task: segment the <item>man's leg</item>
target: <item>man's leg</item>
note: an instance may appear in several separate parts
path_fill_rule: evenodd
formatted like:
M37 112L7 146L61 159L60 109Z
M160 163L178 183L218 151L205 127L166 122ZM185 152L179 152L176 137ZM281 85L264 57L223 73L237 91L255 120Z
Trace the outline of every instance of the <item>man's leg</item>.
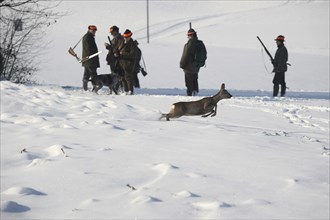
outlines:
M280 73L280 76L279 83L281 86L281 96L284 97L286 93L286 88L285 77L285 73L283 72L284 73Z
M88 90L88 81L90 77L90 69L88 67L84 67L83 83L83 90L86 91Z
M194 74L196 73L192 74L193 78L193 96L196 96L197 95L199 91L198 78L198 73Z
M279 73L275 73L275 75L272 82L273 82L274 86L273 87L273 95L274 97L278 96L279 88Z
M193 74L186 72L185 73L185 83L187 90L187 96L192 96L193 90Z

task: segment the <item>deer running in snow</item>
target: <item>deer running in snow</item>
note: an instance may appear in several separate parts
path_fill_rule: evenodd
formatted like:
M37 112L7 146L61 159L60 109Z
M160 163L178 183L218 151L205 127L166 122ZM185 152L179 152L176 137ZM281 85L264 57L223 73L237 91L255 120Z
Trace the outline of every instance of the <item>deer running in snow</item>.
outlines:
M219 92L213 96L211 97L206 97L202 99L196 101L184 102L178 102L173 104L171 109L169 113L167 114L162 114L161 118L159 119L166 118L169 122L170 118L178 118L182 116L187 116L202 115L202 117L207 117L211 115L211 117L215 116L217 112L217 104L220 100L225 99L229 99L233 96L225 89L225 84L223 83Z

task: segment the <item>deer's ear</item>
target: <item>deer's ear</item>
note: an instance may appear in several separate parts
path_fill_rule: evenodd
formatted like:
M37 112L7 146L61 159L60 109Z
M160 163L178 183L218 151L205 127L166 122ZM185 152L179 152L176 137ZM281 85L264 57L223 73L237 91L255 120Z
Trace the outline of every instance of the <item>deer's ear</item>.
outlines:
M221 86L222 91L224 88L225 90L225 86L224 82Z

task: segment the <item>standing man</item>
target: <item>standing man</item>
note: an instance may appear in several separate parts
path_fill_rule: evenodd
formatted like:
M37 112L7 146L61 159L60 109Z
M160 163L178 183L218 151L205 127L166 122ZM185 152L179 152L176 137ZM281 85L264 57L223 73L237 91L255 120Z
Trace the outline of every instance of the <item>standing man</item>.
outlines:
M136 58L133 70L133 86L136 88L140 88L139 77L138 79L138 74L141 70L140 62L142 54L142 52L138 46L139 44L137 40L134 41L134 42L136 45L136 50L137 48L136 54Z
M131 37L132 36L132 32L128 29L126 29L122 36L123 36L124 40L119 46L118 51L118 53L115 53L115 57L119 57L119 64L122 69L123 69L124 75L123 83L124 85L124 89L126 93L127 94L134 95L133 72L136 59L137 49L137 45L136 45Z
M198 75L200 67L205 65L206 55L206 50L204 45L202 41L198 40L197 34L194 29L189 29L187 33L188 38L188 42L185 44L180 62L180 68L184 69L185 77L185 84L187 88L187 96L193 96L197 95L199 91L198 80ZM203 50L204 52L204 61L202 61L202 65L196 58L197 52Z
M273 90L273 95L275 98L278 94L279 90L279 85L281 85L281 97L285 96L286 90L285 73L287 70L288 53L286 48L283 42L284 42L284 37L283 35L279 35L275 40L278 47L277 52L276 50L275 57L273 63L274 67L273 72L275 72L275 75L273 79L273 85L274 83Z
M98 50L97 46L95 42L95 34L98 28L94 25L90 25L89 27L88 25L88 32L83 36L82 43L82 58L84 58L94 54L98 52ZM100 66L99 60L99 56L96 56L82 63L83 68L84 66L83 84L83 88L86 92L88 89L88 82L90 78L92 78L97 75L97 71L96 71Z
M112 36L111 44L105 43L105 47L109 50L106 60L107 60L107 64L111 66L110 67L111 73L116 73L120 75L122 74L118 68L117 63L118 65L118 59L113 55L116 53L118 53L119 44L120 46L124 40L122 36L119 32L119 28L115 25L111 27L110 28L110 33Z

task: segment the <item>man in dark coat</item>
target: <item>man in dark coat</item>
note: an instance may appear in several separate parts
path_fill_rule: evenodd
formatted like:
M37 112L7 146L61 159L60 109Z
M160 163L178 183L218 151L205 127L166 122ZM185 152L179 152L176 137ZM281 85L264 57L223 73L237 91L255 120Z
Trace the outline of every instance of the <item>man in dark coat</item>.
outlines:
M142 53L139 47L138 46L139 44L136 39L134 42L135 43L137 47L135 48L137 49L136 54L136 58L133 70L133 86L136 88L140 88L139 77L138 79L138 74L141 70L140 62L142 54Z
M188 42L185 44L180 62L180 68L184 69L185 77L185 84L187 88L187 94L188 96L197 95L198 91L199 91L198 82L198 76L199 70L200 68L194 63L196 48L197 50L197 34L194 29L189 29L187 33L188 38Z
M124 39L120 33L119 34L119 29L118 27L114 25L115 26L110 27L110 33L113 37L111 40L111 44L105 43L105 47L109 50L106 60L107 60L107 64L110 65L110 69L112 73L116 73L120 75L122 75L123 74L121 70L118 67L118 59L113 55L118 52L118 48L120 44L121 45L124 40Z
M90 25L88 28L88 32L83 36L82 43L82 58L84 58L94 54L98 52L98 50L97 46L95 42L95 34L98 28L94 25ZM83 88L86 92L88 89L88 82L90 78L92 78L97 75L97 71L95 70L100 67L99 56L96 56L82 63L83 68L84 66L83 84Z
M134 94L133 73L135 62L136 61L137 47L132 38L131 39L132 33L130 30L126 29L122 36L123 36L124 40L125 41L120 44L118 49L118 53L115 53L115 57L119 57L119 64L122 69L124 73L124 80L123 78L124 89L127 95L128 94L132 95Z
M283 42L284 42L284 36L280 35L275 39L275 40L278 47L277 51L276 51L274 60L273 62L275 75L273 79L273 85L274 83L273 90L273 95L274 97L278 95L279 89L279 85L281 85L281 97L285 96L286 90L285 73L287 70L288 52Z

